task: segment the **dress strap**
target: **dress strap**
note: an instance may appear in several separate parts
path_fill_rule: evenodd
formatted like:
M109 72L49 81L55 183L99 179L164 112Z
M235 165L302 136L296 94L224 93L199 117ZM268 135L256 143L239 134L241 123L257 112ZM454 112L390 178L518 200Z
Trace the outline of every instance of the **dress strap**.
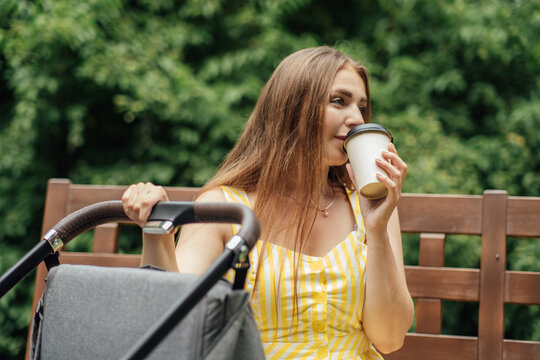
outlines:
M220 186L226 199L227 203L243 204L251 208L252 208L248 198L247 193L243 190L238 188L227 186ZM226 273L225 277L229 282L234 283L234 286L238 286L238 283L236 283L237 275L233 269L231 269ZM240 228L240 224L231 224L233 233L235 235L239 232ZM246 275L250 276L253 271L253 266L250 266L242 276L244 276L244 280ZM242 288L249 283L249 281L241 280ZM250 254L250 261L253 265L252 255L253 257L253 250Z
M227 186L220 186L228 203L239 203L247 206L252 208L248 198L247 193L243 190L239 188ZM239 224L232 224L233 234L236 235L240 228Z
M365 232L363 220L360 208L360 201L359 196L357 191L351 190L346 187L345 186L345 190L349 198L350 204L354 214L355 220L355 226L354 224L355 229L359 234L363 234ZM365 242L365 236L364 239Z
M242 189L234 187L226 186L220 186L223 191L225 196L227 200L227 202L234 203L241 203L251 208L252 208L251 203L250 205L249 199L246 192Z

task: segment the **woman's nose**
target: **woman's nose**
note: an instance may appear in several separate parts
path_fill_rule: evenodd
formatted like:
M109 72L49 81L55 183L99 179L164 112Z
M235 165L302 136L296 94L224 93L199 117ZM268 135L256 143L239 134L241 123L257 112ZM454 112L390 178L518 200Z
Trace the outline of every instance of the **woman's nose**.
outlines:
M354 107L349 113L347 117L345 122L347 126L351 128L355 126L360 125L365 123L362 113L358 107Z

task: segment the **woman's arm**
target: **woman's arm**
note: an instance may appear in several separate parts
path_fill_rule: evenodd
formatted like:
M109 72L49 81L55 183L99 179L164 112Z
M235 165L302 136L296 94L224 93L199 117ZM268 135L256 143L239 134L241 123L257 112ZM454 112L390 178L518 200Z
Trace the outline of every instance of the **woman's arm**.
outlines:
M175 248L173 234L161 235L155 235L143 233L143 245L141 266L150 264L161 267L169 271L193 273L202 273L219 255L223 251L225 242L232 236L232 228L230 224L190 224L182 226L176 250ZM128 188L122 198L124 209L129 218L136 222L139 226L143 227L154 205L161 201L170 201L163 188L149 183L139 183ZM197 200L203 202L226 202L225 198L220 188L202 193Z
M198 274L204 272L213 261L223 252L225 244L233 235L231 224L190 224L182 227L176 250L176 259L179 271L185 273L194 273ZM222 189L213 189L203 193L198 197L197 202L226 202Z
M365 333L377 349L384 353L396 351L402 346L405 334L412 324L414 313L414 306L407 287L404 270L399 221L397 208L389 219L387 231L381 233L366 231L366 235L368 243L368 253L366 271L366 292L363 313L363 324Z
M368 246L368 252L366 270L366 288L363 312L363 327L365 333L379 351L387 353L397 350L402 346L406 332L412 324L414 313L414 306L407 287L404 269L400 227L397 206L401 193L402 184L406 174L407 166L398 155L393 143L382 156L388 161L378 161L378 165L385 170L386 174L378 174L378 179L385 184L389 191L385 198L377 200L369 200L361 197L361 209L365 227Z

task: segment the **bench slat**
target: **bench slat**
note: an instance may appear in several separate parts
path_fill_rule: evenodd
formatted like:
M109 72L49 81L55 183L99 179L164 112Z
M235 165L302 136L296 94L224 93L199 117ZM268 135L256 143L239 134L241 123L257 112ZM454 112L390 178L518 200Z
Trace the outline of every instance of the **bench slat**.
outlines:
M506 303L527 304L540 304L540 273L535 272L513 271L505 271L505 289L504 300Z
M98 202L112 200L120 200L127 186L100 186L98 187L90 185L70 185L69 196L68 209L67 213L71 213L84 207ZM192 201L193 197L197 194L199 188L178 187L165 187L170 200L179 201Z
M439 335L425 334L407 333L403 346L398 352L384 355L384 360L457 360L477 360L477 337L471 337L461 336Z
M96 227L94 230L94 239L92 249L92 253L118 253L119 247L119 227L118 223L108 223Z
M448 268L440 267L405 266L405 271L407 280L407 284L412 297L417 298L438 298L447 300L462 301L479 301L479 294L478 290L479 286L480 271L476 269Z
M415 323L415 332L418 333L441 334L441 327L442 322L441 318L442 314L442 301L439 299L432 299L420 298L416 300Z
M90 253L74 252L60 251L59 256L59 261L63 264L86 265L90 264L95 266L116 267L139 267L141 259L141 255L123 254Z
M521 341L515 340L503 340L503 360L525 360L540 359L540 342Z
M540 222L539 218L540 214L540 197L508 197L508 222L507 235L513 237L540 237Z
M403 232L414 233L420 233L424 232L429 233L464 234L476 235L481 234L482 196L466 195L442 195L420 194L403 194L398 205L401 229Z

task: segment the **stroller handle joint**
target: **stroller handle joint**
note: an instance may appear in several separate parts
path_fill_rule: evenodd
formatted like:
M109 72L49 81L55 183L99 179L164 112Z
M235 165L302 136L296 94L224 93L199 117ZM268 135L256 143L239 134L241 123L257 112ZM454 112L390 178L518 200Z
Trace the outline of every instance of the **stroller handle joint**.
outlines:
M145 225L143 229L143 232L150 234L168 234L173 231L175 227L173 222L168 220L161 221L157 220L155 221L148 221Z
M61 238L57 231L55 229L51 229L43 236L42 240L44 240L48 242L51 247L53 253L59 250L64 244L64 243Z

